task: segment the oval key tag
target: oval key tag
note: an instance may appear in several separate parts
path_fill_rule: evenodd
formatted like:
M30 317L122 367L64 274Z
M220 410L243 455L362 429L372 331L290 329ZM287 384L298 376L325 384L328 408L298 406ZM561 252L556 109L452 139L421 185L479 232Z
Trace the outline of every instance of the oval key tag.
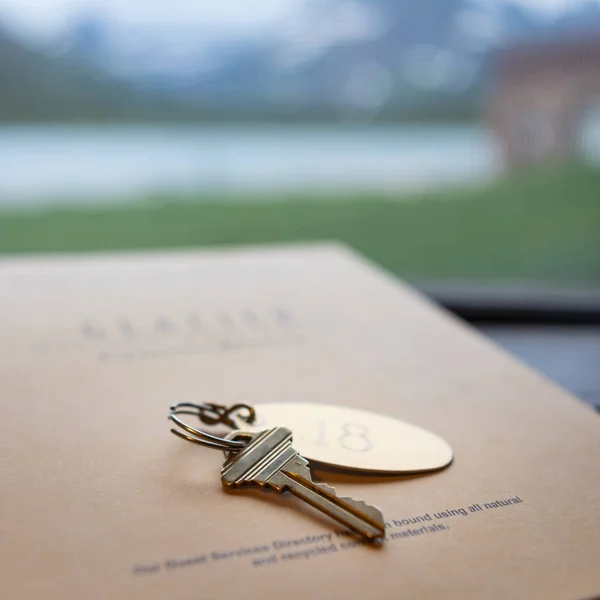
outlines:
M246 431L258 431L277 426L287 427L293 431L293 444L300 454L313 462L341 468L373 473L392 474L421 472L440 469L450 464L453 458L452 449L444 439L426 430L393 418L363 410L334 405L302 403L260 403L255 405L256 419L251 425L238 420L239 428Z

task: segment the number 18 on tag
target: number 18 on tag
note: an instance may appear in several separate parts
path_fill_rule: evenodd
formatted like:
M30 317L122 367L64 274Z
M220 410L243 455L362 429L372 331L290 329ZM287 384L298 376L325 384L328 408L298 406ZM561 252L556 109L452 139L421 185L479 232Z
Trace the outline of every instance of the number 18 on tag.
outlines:
M451 463L453 456L452 449L446 441L432 432L390 417L363 410L334 405L299 403L259 403L254 406L256 417L252 424L239 420L238 428L248 431L260 431L268 427L285 426L294 431L294 443L300 454L313 462L348 470L376 473L415 473L440 469Z

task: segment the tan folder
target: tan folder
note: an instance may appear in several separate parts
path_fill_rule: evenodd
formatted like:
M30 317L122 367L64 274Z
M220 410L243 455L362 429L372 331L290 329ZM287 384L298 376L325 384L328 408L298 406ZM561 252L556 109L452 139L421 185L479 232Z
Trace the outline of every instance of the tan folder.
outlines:
M600 595L600 416L515 360L470 328L351 252L335 244L200 252L9 259L0 262L0 597L7 600L46 598L65 600L97 599L332 598L506 598L583 599ZM367 409L412 423L441 435L455 448L455 463L439 473L406 477L364 477L318 472L343 495L363 499L382 508L388 525L386 542L379 547L356 543L336 524L295 499L262 492L224 493L220 480L223 453L182 442L169 433L168 408L175 401L231 403L288 402L328 403Z

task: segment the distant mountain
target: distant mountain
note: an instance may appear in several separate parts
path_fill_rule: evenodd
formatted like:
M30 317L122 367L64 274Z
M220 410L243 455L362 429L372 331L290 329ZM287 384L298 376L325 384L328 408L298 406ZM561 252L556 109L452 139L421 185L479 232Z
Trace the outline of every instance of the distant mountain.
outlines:
M278 114L306 113L330 117L373 118L460 118L475 114L490 76L488 58L498 48L542 39L576 35L580 31L596 27L600 32L600 5L596 3L578 4L554 21L511 1L439 0L312 0L292 25L259 40L249 40L216 69L199 77L191 75L187 83L177 94L188 101L201 100L211 106L261 107L267 112Z
M90 68L79 68L58 59L48 57L27 48L10 36L0 30L0 121L40 120L64 120L152 118L166 111L165 103L150 99L120 82L114 81L106 74L95 73Z
M577 35L581 31L600 30L600 3L580 1L555 19L541 18L538 13L512 1L492 0L310 0L299 14L266 35L252 37L188 27L158 30L127 27L87 15L48 50L53 59L37 55L2 37L0 49L0 93L4 94L4 77L9 77L15 91L11 111L41 115L51 105L75 118L90 114L109 117L165 118L332 119L451 119L471 117L477 110L490 76L489 57L499 47ZM27 102L20 101L22 89L31 89Z

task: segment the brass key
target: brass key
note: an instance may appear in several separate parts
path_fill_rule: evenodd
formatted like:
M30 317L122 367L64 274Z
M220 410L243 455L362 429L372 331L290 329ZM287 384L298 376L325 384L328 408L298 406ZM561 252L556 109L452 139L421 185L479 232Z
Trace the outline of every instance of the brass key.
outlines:
M230 435L229 439L249 439L248 443L237 453L231 453L221 471L223 486L228 489L255 486L273 489L280 493L287 490L357 533L372 541L385 537L385 528L383 516L380 510L361 501L357 501L347 497L339 498L332 487L313 482L307 460L300 456L292 446L292 433L288 428L278 427L258 433L244 433L236 432Z

